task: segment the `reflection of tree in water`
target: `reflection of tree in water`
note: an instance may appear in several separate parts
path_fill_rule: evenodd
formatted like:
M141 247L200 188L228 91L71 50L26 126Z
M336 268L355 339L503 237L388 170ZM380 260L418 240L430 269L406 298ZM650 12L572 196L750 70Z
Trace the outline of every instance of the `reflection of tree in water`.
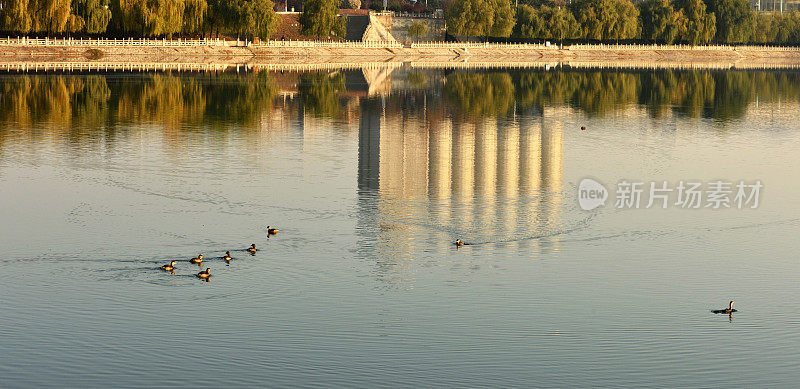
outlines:
M450 102L456 106L458 112L468 116L480 117L487 116L504 115L509 113L514 101L514 87L510 74L506 72L494 72L490 73L453 73L447 76L443 92Z
M216 124L225 124L234 123L244 125L256 125L263 114L269 111L277 89L271 77L265 72L252 75L243 76L233 75L221 75L203 81L203 90L206 96L205 113L205 119Z
M315 72L301 75L300 80L299 91L303 101L303 105L306 113L319 117L335 117L339 112L339 95L346 90L344 74L338 72L333 74Z
M0 117L5 122L13 125L14 129L30 129L34 127L44 127L62 129L69 129L75 126L84 127L102 124L107 108L109 90L104 77L100 76L79 77L69 76L17 76L4 78L0 84Z
M661 117L665 111L671 109L680 114L695 118L700 116L706 107L710 106L714 101L715 91L714 87L715 83L711 73L707 71L683 71L679 72L669 70L661 72L641 73L641 83L639 87L639 104L646 106L652 117Z
M37 127L75 131L79 129L95 129L108 124L124 123L143 124L156 124L166 129L175 130L194 125L209 124L216 126L242 125L247 126L256 126L261 115L269 111L277 90L268 73L243 75L177 76L166 74L149 74L135 79L98 75L26 75L6 77L0 81L0 116L7 127L22 129Z
M705 117L723 121L741 118L756 100L762 102L800 102L800 71L731 71L675 70L643 71L601 70L583 71L564 69L556 71L477 71L448 73L440 95L437 83L430 84L434 90L420 94L429 107L443 104L449 107L449 113L465 119L511 115L514 109L534 108L541 112L544 107L564 105L582 110L591 115L604 115L633 104L646 108L651 116L658 117L670 112L690 117ZM176 130L206 126L216 128L257 127L265 113L269 112L277 94L276 81L267 73L194 75L146 74L135 78L104 75L10 75L0 79L0 119L3 127L15 130L56 129L69 132L72 136L101 127L113 131L118 123L157 125L165 129ZM337 117L342 109L341 99L347 94L344 72L326 73L316 72L299 75L298 91L306 114L327 117ZM422 86L433 73L411 73L408 82ZM436 115L436 110L429 110L429 115Z
M166 75L155 74L146 76L139 82L125 82L112 84L113 105L116 109L115 117L119 122L128 123L156 123L170 130L177 130L188 124L195 124L202 120L205 104L205 95L196 80Z
M422 72L410 72L408 75L408 81L411 87L420 89L425 88L428 84L428 78L426 74Z
M800 74L793 72L716 71L694 70L624 71L587 71L566 70L562 71L535 71L456 73L448 75L445 90L446 101L457 111L475 117L482 117L509 114L511 105L515 99L519 109L531 107L541 109L546 106L564 104L583 111L590 115L604 115L633 104L643 105L653 117L659 117L669 110L690 117L706 117L724 121L742 117L750 104L758 97L762 101L798 101L800 97Z
M605 115L624 105L636 102L638 79L635 74L618 72L589 72L580 74L579 80L576 84L577 88L573 91L570 103L592 115Z

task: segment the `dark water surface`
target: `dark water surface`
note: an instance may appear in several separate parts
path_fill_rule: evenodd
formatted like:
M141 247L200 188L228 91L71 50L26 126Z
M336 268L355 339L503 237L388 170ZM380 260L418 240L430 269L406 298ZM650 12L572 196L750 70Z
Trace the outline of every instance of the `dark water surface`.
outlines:
M315 72L205 73L0 74L0 387L310 386L317 387L793 387L800 378L800 318L798 236L800 225L800 71L425 70L404 68ZM763 182L758 209L684 209L671 203L666 209L615 209L615 186L621 182ZM606 205L588 212L578 207L578 184L589 176L611 190ZM186 261L202 252L213 276L208 284L192 276L201 268ZM733 298L739 311L731 317L709 313ZM174 275L156 269L173 259L179 261ZM266 238L266 224L281 228L277 236ZM471 244L457 250L451 243L458 237ZM253 242L261 249L254 257L244 251ZM218 258L228 249L234 258L229 265Z

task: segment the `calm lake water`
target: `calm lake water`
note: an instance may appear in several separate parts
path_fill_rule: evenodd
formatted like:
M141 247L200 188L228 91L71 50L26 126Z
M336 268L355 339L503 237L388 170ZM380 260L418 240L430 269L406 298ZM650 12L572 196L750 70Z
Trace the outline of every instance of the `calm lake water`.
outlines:
M512 70L444 70L403 67L319 72L0 74L0 387L50 387L261 386L274 387L792 387L800 380L800 318L798 236L800 225L800 71L668 71L548 69ZM674 188L681 182L762 182L758 208L682 209L672 191L668 208L646 207L651 181ZM578 186L585 177L603 183L609 192L605 205L587 212L578 205ZM619 182L644 182L645 192L639 209L614 206ZM213 276L207 284L193 276L201 269L187 260L202 252ZM740 311L731 316L710 314L731 300ZM172 259L179 261L173 275L157 269ZM280 227L278 235L266 237L266 225ZM229 265L218 258L229 249L234 258ZM261 249L253 257L244 250L253 242ZM470 244L457 249L452 243L457 237Z

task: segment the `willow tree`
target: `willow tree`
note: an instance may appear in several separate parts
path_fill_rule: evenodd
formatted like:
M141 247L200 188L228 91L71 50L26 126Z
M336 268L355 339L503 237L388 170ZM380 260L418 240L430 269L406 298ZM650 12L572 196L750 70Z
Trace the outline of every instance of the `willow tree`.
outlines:
M569 39L577 37L580 30L579 26L573 14L565 8L561 7L550 7L544 6L541 11L543 20L545 21L545 28L549 33L549 38L556 39L563 43L563 39Z
M28 9L29 5L29 0L4 0L2 3L2 12L0 12L0 29L7 31L16 31L22 33L26 33L30 31L31 27L31 15Z
M28 9L31 14L31 32L61 33L67 30L71 12L71 4L70 0L29 0Z
M274 3L270 0L251 0L249 6L250 18L248 22L249 32L252 36L267 39L275 32L278 24L278 17L274 9Z
M796 44L800 43L800 13L796 10L788 13L775 15L777 24L776 33L776 40L779 42Z
M143 36L156 36L163 35L170 36L181 31L184 24L184 19L185 4L184 0L113 0L111 4L114 24L116 28L123 32L139 34Z
M203 24L208 6L206 0L184 0L184 8L182 22L182 32L186 32L191 33L199 31L203 25Z
M409 25L408 30L408 36L415 39L415 40L427 35L428 31L428 23L426 22L414 21Z
M675 10L672 4L669 0L647 0L639 3L641 24L642 26L642 38L652 41L663 42L668 44L672 43L685 33L687 20L682 10Z
M546 38L546 33L543 21L540 14L537 9L524 3L517 8L517 19L512 32L512 36L516 38L531 39L539 39Z
M71 6L74 17L72 20L72 26L71 30L75 32L83 32L93 34L105 32L108 25L111 19L111 11L108 7L108 0L72 0Z
M493 21L488 35L494 37L509 37L515 24L515 12L509 0L492 0L490 3L493 10Z
M718 42L733 43L743 43L749 41L754 32L753 30L756 24L756 14L751 5L747 0L711 0L706 3L710 12L714 13L716 20L716 30L715 39Z
M572 3L572 9L581 30L581 37L594 40L631 39L638 37L639 30L638 9L628 0L582 0Z
M455 35L470 36L476 37L481 36L504 37L510 36L515 24L515 12L512 8L509 0L464 0L451 2L445 15L448 32Z
M521 5L518 9L517 18L517 22L512 33L513 37L529 39L556 39L560 41L575 37L579 31L579 27L572 13L566 9L561 7L556 7L544 6L537 8L527 5Z
M303 5L303 11L299 19L302 34L308 36L320 37L335 36L344 37L346 30L344 18L338 17L340 0L306 0Z
M639 17L639 9L629 0L615 0L614 4L616 15L616 20L610 32L610 37L614 38L617 42L621 39L634 39L639 37L641 29Z
M686 17L686 29L680 39L693 45L701 44L705 44L711 41L714 37L716 33L716 21L715 14L707 12L706 4L701 0L678 0L677 5L683 12Z

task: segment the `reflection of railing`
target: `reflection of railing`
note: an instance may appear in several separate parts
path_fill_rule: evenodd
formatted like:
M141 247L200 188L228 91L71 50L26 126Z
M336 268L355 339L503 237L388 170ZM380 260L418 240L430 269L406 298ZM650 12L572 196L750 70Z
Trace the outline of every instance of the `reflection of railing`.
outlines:
M511 49L555 49L556 47L543 44L526 44L504 43L472 42L416 42L411 44L411 48L440 48L453 49L476 48L488 48Z
M111 71L136 72L157 71L210 71L214 72L230 70L243 71L279 71L298 72L344 70L393 69L407 66L416 69L470 69L474 68L493 69L554 69L560 66L579 69L751 69L794 69L800 67L800 64L764 63L741 63L734 64L729 62L709 63L694 63L659 61L631 62L625 61L579 61L571 60L564 62L553 61L549 62L498 62L418 61L405 63L400 61L386 62L288 63L262 63L254 62L245 64L229 63L170 63L154 62L150 63L104 62L43 62L39 61L23 62L0 62L0 71L34 72L39 71L98 71L102 72Z
M403 43L384 41L280 41L274 40L256 43L243 40L239 41L231 41L216 39L96 39L77 39L69 38L61 39L20 37L14 38L0 38L0 46L96 46L141 47L188 47L209 46L232 47L242 46L261 47L321 48L401 48Z
M11 46L110 46L163 47L185 47L208 46L237 46L246 42L231 41L216 39L146 39L81 39L67 38L61 39L20 37L14 38L8 37L6 38L0 38L0 45Z
M20 71L25 72L48 71L133 71L223 71L232 68L239 69L239 66L246 70L245 65L227 64L199 63L122 63L100 62L37 62L14 62L0 63L0 71Z
M281 47L304 48L401 48L403 44L399 42L381 41L296 41L267 41L265 42L249 44L250 46L257 47Z
M607 50L611 51L624 50L626 51L631 50L640 51L638 50L671 51L682 51L686 50L699 51L748 51L752 50L761 51L800 51L799 47L758 46L742 46L720 45L709 45L695 46L679 44L671 45L642 45L588 44L574 44L569 46L565 46L564 49L569 50Z

